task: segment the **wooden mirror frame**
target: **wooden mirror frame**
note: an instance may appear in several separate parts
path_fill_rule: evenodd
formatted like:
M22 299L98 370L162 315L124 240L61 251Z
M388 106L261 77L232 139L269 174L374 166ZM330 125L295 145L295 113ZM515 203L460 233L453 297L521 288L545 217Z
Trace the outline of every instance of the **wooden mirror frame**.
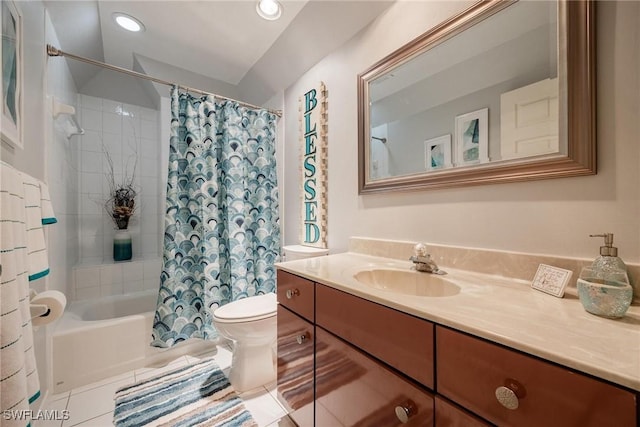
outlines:
M358 109L358 168L359 194L365 194L394 191L422 190L510 182L589 175L596 174L596 123L595 28L595 0L561 0L559 15L560 29L564 18L566 23L558 38L566 37L566 125L567 149L566 154L536 160L490 164L407 175L367 181L369 166L367 145L370 140L369 109L369 82L385 73L394 67L429 49L442 41L463 31L512 4L513 0L485 0L477 3L461 13L438 25L376 63L357 77Z

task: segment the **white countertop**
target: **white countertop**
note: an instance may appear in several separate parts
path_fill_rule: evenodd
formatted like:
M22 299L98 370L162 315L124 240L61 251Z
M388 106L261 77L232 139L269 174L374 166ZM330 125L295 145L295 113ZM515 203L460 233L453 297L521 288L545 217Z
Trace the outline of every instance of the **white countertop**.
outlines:
M472 334L612 382L640 392L640 306L631 306L624 318L615 320L603 318L587 313L576 296L566 294L562 299L531 289L530 282L441 267L449 273L444 277L462 288L457 295L445 297L421 297L380 290L362 284L353 277L356 272L374 268L410 269L410 262L349 252L321 257L277 263L278 268L366 299L430 321Z

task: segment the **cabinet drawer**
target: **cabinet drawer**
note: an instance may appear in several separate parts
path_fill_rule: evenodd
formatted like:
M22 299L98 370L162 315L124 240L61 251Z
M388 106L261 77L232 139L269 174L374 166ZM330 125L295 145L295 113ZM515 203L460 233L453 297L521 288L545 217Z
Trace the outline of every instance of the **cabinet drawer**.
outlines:
M469 413L463 409L440 397L441 396L435 396L435 427L489 427L492 425Z
M317 313L316 324L323 327L338 336L385 362L429 388L433 388L433 355L433 324L429 322L340 291L318 284L316 289Z
M314 323L314 283L311 281L281 270L277 270L277 296L278 302L297 314Z
M277 376L278 398L287 410L290 416L301 426L312 426L314 417L314 326L300 317L279 305L277 316L278 337L277 342Z
M567 427L636 426L636 402L634 394L609 384L501 346L442 327L437 327L436 337L437 365L437 392L488 420L501 426L556 426ZM500 386L505 404L518 407L510 410L497 400L496 391Z
M316 327L316 427L361 426L381 427L390 426L414 426L424 427L433 426L434 413L433 406L433 396L380 363L321 328ZM396 414L396 410L403 411L403 407L409 410L408 418L404 425Z

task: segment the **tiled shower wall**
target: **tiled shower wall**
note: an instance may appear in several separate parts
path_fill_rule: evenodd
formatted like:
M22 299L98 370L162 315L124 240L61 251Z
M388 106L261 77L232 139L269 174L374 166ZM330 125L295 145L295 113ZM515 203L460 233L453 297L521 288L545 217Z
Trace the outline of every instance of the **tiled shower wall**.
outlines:
M79 157L80 257L78 266L74 270L74 279L78 279L78 272L88 269L104 270L104 274L95 275L90 283L84 283L74 280L75 299L124 293L144 288L137 282L132 289L107 277L107 271L118 270L114 277L120 277L120 270L134 271L132 281L145 282L143 277L138 278L138 264L143 271L147 261L157 264L160 256L162 232L160 175L166 168L160 168L159 112L151 109L80 94L79 99L79 120L86 133L80 139L78 150ZM103 206L109 197L109 167L107 153L113 161L115 184L134 176L134 187L138 192L135 213L130 222L128 229L132 236L133 260L114 264L112 256L115 226ZM103 285L98 295L85 289ZM159 269L155 277L159 279ZM125 264L136 264L129 267Z
M73 277L75 285L75 300L91 299L106 296L130 293L153 289L157 290L160 282L161 264L161 259L136 260L114 263L109 263L94 265L80 265L73 268Z

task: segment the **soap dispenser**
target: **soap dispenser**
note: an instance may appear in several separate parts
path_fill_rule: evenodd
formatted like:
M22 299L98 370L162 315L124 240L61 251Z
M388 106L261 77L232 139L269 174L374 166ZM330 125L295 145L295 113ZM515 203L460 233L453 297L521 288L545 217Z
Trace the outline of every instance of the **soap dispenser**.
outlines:
M594 260L591 266L583 268L577 281L578 296L583 306L587 312L600 316L610 318L619 318L624 316L630 305L633 297L633 289L630 285L625 264L617 255L617 248L613 246L613 233L607 233L598 235L590 235L590 237L604 237L605 245L600 247L600 256Z
M604 237L605 246L600 246L600 256L594 260L591 267L595 270L600 271L604 271L621 270L627 273L627 267L620 257L618 257L618 248L613 246L613 240L614 236L613 233L606 233L602 234L598 234L590 235L590 237Z

